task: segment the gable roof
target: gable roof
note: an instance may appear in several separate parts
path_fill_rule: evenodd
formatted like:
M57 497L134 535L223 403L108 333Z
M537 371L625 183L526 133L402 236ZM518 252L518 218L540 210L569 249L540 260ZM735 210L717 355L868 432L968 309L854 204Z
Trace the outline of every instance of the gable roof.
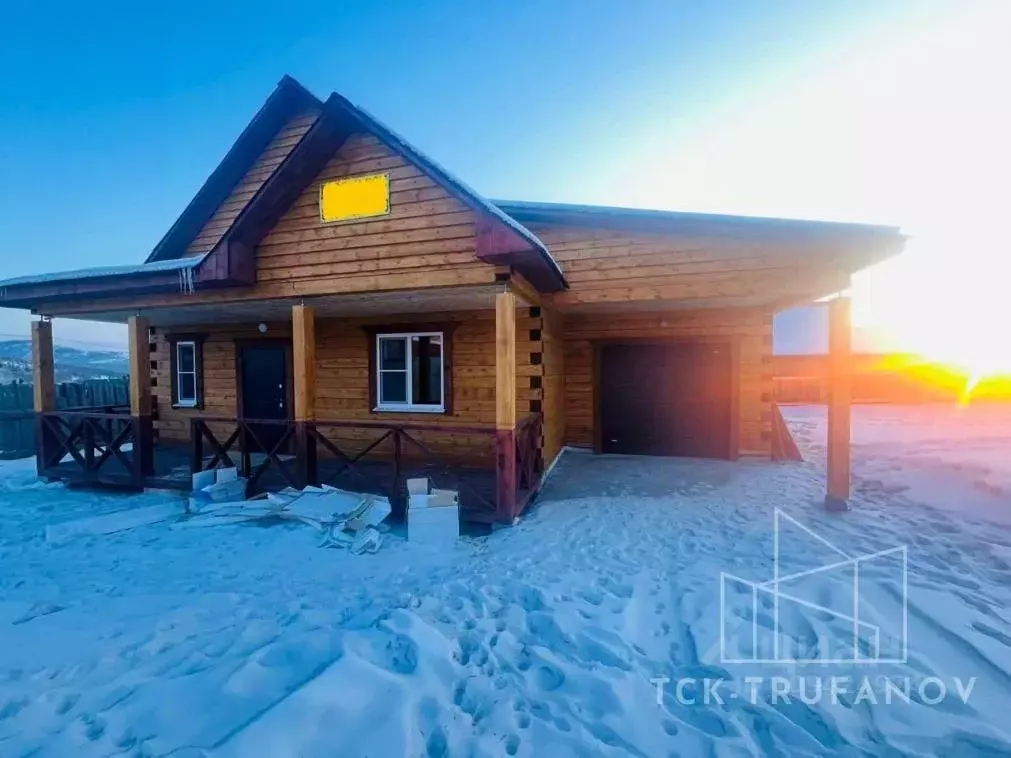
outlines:
M489 263L514 266L542 292L559 291L567 287L563 274L544 244L527 229L366 111L335 92L323 104L290 76L285 77L165 237L148 258L148 262L183 256L188 245L250 167L272 137L299 108L313 103L321 106L320 116L245 206L211 252L237 244L244 252L252 249L288 209L350 135L358 131L370 133L425 172L434 181L478 214L477 256Z
M234 240L252 249L274 225L352 134L362 132L372 134L389 148L416 165L438 184L477 214L477 257L489 263L513 266L543 293L567 289L567 284L560 268L544 244L531 232L367 112L337 93L331 93L314 124L241 212L219 244Z
M301 110L314 105L318 106L321 102L293 78L285 75L187 206L148 256L145 262L150 262L180 257L185 253L187 246L197 235L264 150L274 136L289 119Z
M196 289L249 285L255 281L254 247L282 216L352 133L368 132L424 171L428 176L476 213L476 257L488 263L512 266L544 293L568 288L560 268L540 239L378 120L335 92L323 103L291 77L285 76L142 265L80 270L0 281L0 306L30 307L44 296L50 299L57 290L101 297L129 293ZM279 131L295 116L313 108L320 114L253 194L210 250L198 255L186 255L189 246L254 165Z

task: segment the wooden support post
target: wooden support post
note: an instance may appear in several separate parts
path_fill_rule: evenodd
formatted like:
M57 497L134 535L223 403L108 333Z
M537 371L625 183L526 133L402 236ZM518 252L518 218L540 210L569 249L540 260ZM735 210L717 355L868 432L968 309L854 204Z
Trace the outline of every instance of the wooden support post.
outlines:
M851 302L848 297L839 297L829 302L829 345L830 387L828 409L827 470L827 483L826 506L832 510L845 510L850 495L851 439Z
M135 315L128 318L129 382L130 413L133 426L133 442L134 478L137 485L142 487L144 479L154 473L153 433L150 370L150 346L149 325L147 319L140 316Z
M50 321L34 321L31 325L33 368L33 390L36 432L36 450L37 472L41 477L51 462L58 463L61 456L58 451L59 442L51 427L44 420L42 414L55 410L56 395L55 390L52 326Z
M128 322L128 336L130 384L129 389L131 416L137 417L151 414L150 352L149 329L147 319L139 316L130 316Z
M294 367L294 416L296 421L315 421L316 386L315 307L300 304L292 306L292 352Z
M317 485L317 474L315 438L308 427L316 421L316 352L315 307L302 304L292 306L292 347L294 383L294 410L297 468L301 486Z
M515 516L517 501L516 439L516 296L511 292L501 292L496 297L496 448L497 514L500 520L509 521Z
M34 409L36 413L45 412L55 410L55 390L52 323L48 321L34 321L31 325L33 368Z

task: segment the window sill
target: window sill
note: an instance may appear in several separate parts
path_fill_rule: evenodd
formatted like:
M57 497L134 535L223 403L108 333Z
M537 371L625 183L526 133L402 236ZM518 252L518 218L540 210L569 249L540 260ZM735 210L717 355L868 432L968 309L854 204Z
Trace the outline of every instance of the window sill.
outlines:
M171 404L173 409L178 409L195 410L199 408L199 402L187 403L177 403L179 402Z
M447 411L441 406L406 406L402 405L398 406L385 405L381 405L374 408L372 412L381 413L414 413L443 414Z

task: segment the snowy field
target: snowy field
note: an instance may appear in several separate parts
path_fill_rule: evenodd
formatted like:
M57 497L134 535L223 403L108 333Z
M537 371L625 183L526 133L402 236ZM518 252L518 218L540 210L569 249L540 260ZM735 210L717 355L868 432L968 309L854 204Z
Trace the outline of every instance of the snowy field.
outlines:
M563 456L536 510L517 526L438 551L391 538L374 557L317 548L318 536L302 525L183 528L178 518L106 536L60 534L53 527L83 516L178 502L168 494L125 496L76 492L34 481L33 461L0 462L0 756L625 756L1011 756L1011 409L861 407L854 410L854 496L850 513L823 512L824 409L784 409L807 460L803 465ZM887 561L864 564L855 603L851 575L823 568L841 555L867 555L901 546L908 548L907 651L897 662L872 662L902 631L902 578ZM772 576L777 541L779 576L808 574L776 610L764 590L754 606L747 589L721 593L721 571L759 584ZM814 651L845 651L848 633L865 658L833 663L764 663L772 636L799 661ZM908 697L885 702L885 682L912 681ZM778 541L772 536L775 508L785 515ZM855 636L843 613L862 621ZM875 645L862 633L873 626Z

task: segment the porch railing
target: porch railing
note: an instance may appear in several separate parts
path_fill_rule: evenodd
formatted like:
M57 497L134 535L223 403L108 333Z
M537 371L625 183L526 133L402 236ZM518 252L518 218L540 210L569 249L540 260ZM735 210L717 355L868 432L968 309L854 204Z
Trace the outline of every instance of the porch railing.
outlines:
M36 413L38 458L37 463L40 474L73 480L98 481L114 484L130 484L140 486L151 472L151 456L152 448L150 419L130 417L128 410L116 406L102 406L95 409L69 409Z
M205 416L191 419L191 467L194 472L235 464L254 491L265 488L273 471L273 483L295 487L326 484L389 496L396 517L403 518L407 507L406 480L414 476L427 476L437 487L458 490L464 509L496 516L497 504L493 495L481 486L481 478L491 472L490 453L494 442L495 430L482 427L455 427L411 423L395 424L376 422L271 420ZM463 464L433 450L422 438L427 433L483 437L489 441L488 465L484 469L469 462Z
M497 431L486 427L466 427L408 423L315 420L305 422L208 416L191 418L191 467L194 472L235 464L253 491L279 485L297 487L326 484L389 496L396 517L403 519L407 508L406 479L416 476L428 477L436 487L459 491L463 510L482 513L490 519L509 520L519 512L536 492L544 466L541 454L541 414L531 414L516 427L514 450L518 503L497 502L495 479L502 475L493 462ZM479 451L483 466L435 451L424 439L426 434L476 437L487 441L487 451Z
M250 487L255 489L263 476L273 467L286 484L295 487L301 487L305 484L299 476L292 453L295 425L289 420L253 419L238 419L227 417L199 417L191 419L191 470L196 472L234 464L244 476L248 478ZM229 429L223 440L214 432L211 425ZM253 467L254 453L262 456Z
M278 487L328 484L389 496L396 516L403 519L407 508L406 479L427 476L436 487L459 491L462 510L483 520L508 521L520 513L537 493L543 473L541 414L530 414L504 436L501 431L485 427L463 427L413 423L398 424L362 421L295 421L206 416L191 418L191 469L195 472L227 465L237 465L254 491ZM154 444L150 417L133 417L115 406L96 409L71 409L36 413L39 475L73 481L143 487L153 475ZM432 449L429 433L451 438L466 435L468 444L457 446L477 454L465 457Z
M516 455L517 487L522 496L526 493L535 492L539 485L543 470L542 441L543 418L541 413L535 413L527 416L518 423L516 429Z

